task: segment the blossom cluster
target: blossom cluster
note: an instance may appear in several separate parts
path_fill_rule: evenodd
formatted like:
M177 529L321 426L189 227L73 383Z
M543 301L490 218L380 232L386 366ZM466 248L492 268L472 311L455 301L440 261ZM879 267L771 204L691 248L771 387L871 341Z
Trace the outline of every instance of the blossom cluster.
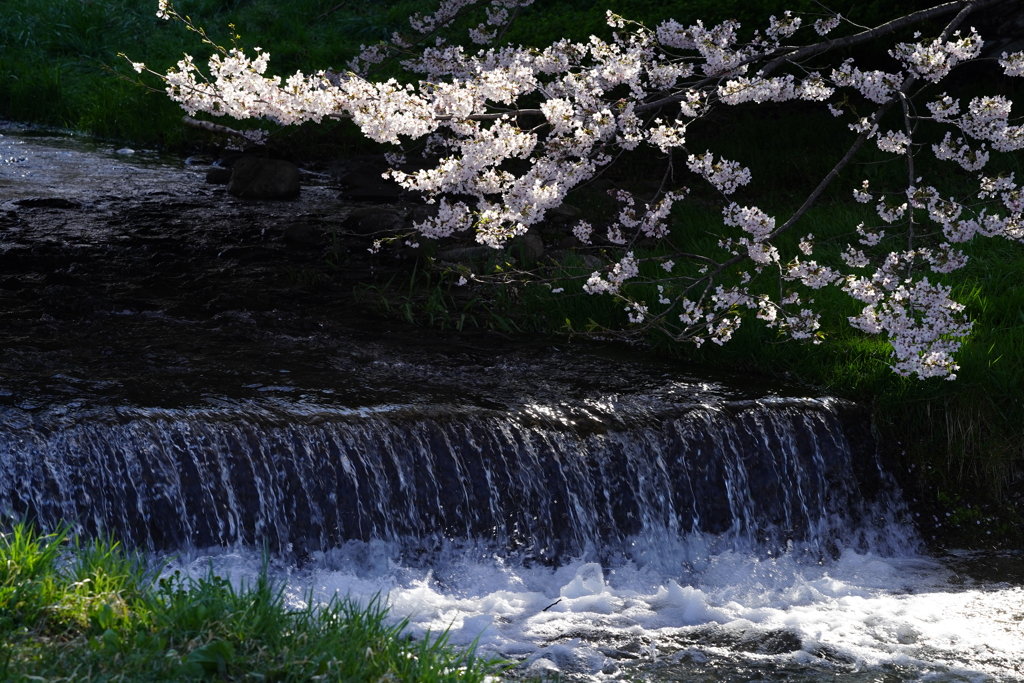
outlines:
M903 275L910 264L923 255L913 251L890 253L879 268L870 277L850 275L843 280L842 289L855 299L866 304L859 315L849 318L851 325L869 334L888 333L895 358L892 368L902 376L914 374L922 378L937 376L955 380L957 367L953 355L959 347L957 339L968 335L972 325L961 316L964 306L951 299L951 286L931 283L926 277L916 281Z
M721 199L721 252L693 254L669 245L667 256L647 258L661 267L646 271L635 242L669 238L673 205L686 200L687 190L675 181L644 202L624 190L613 193L621 209L606 225L580 220L571 230L582 245L606 248L607 264L586 276L583 292L618 298L632 326L662 325L681 341L725 343L741 324L745 312L794 339L821 340L819 314L809 293L834 286L864 306L849 324L868 334L885 334L892 347L894 371L904 375L956 377L955 353L971 329L948 284L933 280L964 266L967 257L952 246L979 236L1024 240L1024 192L1011 177L980 175L977 195L956 201L918 179L884 193L872 191L866 180L852 190L856 201L873 207L884 226L851 226L851 241L836 264L815 261L813 234L786 248L781 237L799 221L807 206L784 221L742 198L753 178L749 167L709 150L690 149L691 124L722 106L735 107L794 101L817 103L839 118L854 111L852 153L867 139L909 165L925 146L914 138L920 123L946 128L945 137L929 147L938 160L955 162L963 173L982 173L993 155L1024 149L1024 127L1011 121L1011 102L1003 96L976 96L965 102L944 93L913 110L914 82L940 83L958 65L978 59L984 41L975 29L960 31L952 24L938 36L897 43L890 51L891 69L861 69L852 57L826 70L809 70L795 59L804 50L830 48L830 39L800 49L784 43L797 35L820 41L846 21L838 13L807 22L790 12L770 17L765 28L744 44L735 20L712 26L665 21L651 28L608 12L613 39L560 40L541 49L492 43L532 0L443 0L435 13L413 15L409 32L364 49L348 71L297 72L286 78L267 75L270 55L264 50L218 49L203 69L188 55L162 77L168 95L190 114L268 120L284 126L331 118L352 120L368 138L397 148L385 176L438 208L413 226L422 238L435 239L471 232L479 243L498 249L536 225L624 151L646 148L658 155L682 154L691 180L708 183ZM372 67L390 58L400 59L409 79L372 79ZM434 165L413 169L403 164L412 142L421 141ZM879 132L883 114L894 104L905 112L905 129ZM1024 52L997 59L1006 76L1024 76ZM449 27L465 19L471 48L450 40ZM159 0L158 16L189 22L166 0ZM657 298L644 302L631 284L657 284ZM757 281L762 275L789 288L770 296ZM912 228L923 220L935 226L929 242ZM902 229L910 244L900 251L889 250ZM850 160L845 158L824 185Z

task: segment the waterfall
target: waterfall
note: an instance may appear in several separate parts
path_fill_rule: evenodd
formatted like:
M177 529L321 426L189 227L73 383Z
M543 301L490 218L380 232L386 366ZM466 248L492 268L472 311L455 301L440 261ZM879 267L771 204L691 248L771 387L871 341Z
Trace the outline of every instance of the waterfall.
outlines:
M736 549L768 551L798 546L808 552L835 555L842 547L887 552L897 541L887 531L888 490L864 409L836 399L766 399L664 406L589 401L578 405L525 405L511 412L449 406L396 406L354 410L295 407L167 410L111 409L71 417L5 412L0 430L0 510L50 528L64 519L86 534L110 533L134 546L154 550L225 545L261 546L301 558L355 540L385 540L422 553L452 541L482 542L530 561L556 563L568 557L623 555L640 560L695 533Z

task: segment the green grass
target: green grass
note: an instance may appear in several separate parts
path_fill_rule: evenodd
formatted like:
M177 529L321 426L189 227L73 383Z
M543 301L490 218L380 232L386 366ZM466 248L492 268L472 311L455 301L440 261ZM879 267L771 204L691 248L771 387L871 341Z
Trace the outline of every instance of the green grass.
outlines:
M158 580L152 567L108 538L86 542L71 540L66 526L49 535L40 535L21 522L0 536L0 680L20 683L32 681L340 681L421 681L429 683L482 681L500 666L448 645L445 634L415 640L405 634L406 622L393 623L380 599L364 607L342 597L324 605L295 610L287 608L281 588L274 585L264 571L253 584L238 588L213 573L195 580L176 573Z

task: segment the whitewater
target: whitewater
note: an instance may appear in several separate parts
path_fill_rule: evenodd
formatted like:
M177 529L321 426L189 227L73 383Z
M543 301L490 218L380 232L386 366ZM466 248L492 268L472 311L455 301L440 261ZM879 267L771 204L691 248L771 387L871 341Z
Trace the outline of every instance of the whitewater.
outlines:
M814 561L795 548L778 556L730 550L708 553L709 539L690 538L677 569L575 560L558 567L526 566L479 548L450 549L446 558L434 558L428 568L394 560L394 548L382 543L356 543L317 559L307 568L279 566L270 569L295 609L345 596L364 604L378 596L385 598L394 620L408 619L409 632L420 638L447 630L451 642L516 664L510 675L588 681L628 679L698 681L1024 681L1024 587L1006 582L984 582L970 577L970 554L940 560L913 553L899 558L845 550L838 558ZM254 551L180 556L166 567L200 577L211 570L241 584L256 579L263 562ZM1020 564L1020 555L1003 558Z

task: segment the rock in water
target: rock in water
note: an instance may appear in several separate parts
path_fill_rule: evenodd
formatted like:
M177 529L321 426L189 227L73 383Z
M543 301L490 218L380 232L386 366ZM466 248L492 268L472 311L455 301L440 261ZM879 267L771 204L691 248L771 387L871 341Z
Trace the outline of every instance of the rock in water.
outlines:
M443 250L438 253L438 259L444 262L457 263L474 264L485 263L502 252L486 245L473 245L469 246L459 246L450 248Z
M389 236L406 228L405 222L397 208L389 206L371 206L357 208L350 212L342 224L347 231L352 234Z
M80 203L59 197L39 197L37 198L29 198L15 201L14 204L21 207L30 208L50 208L74 210L83 208Z
M233 171L229 168L213 167L207 172L205 180L209 184L227 185L231 180Z
M402 188L395 181L382 179L382 169L368 164L343 176L340 181L344 187L339 196L350 201L360 201L380 203L391 203L399 200L402 195Z
M307 246L319 244L323 238L323 232L315 227L311 225L303 223L296 223L285 228L283 235L284 241L291 244Z
M300 189L298 168L288 161L249 156L239 159L233 166L231 178L227 190L234 196L246 199L292 199L298 197Z

